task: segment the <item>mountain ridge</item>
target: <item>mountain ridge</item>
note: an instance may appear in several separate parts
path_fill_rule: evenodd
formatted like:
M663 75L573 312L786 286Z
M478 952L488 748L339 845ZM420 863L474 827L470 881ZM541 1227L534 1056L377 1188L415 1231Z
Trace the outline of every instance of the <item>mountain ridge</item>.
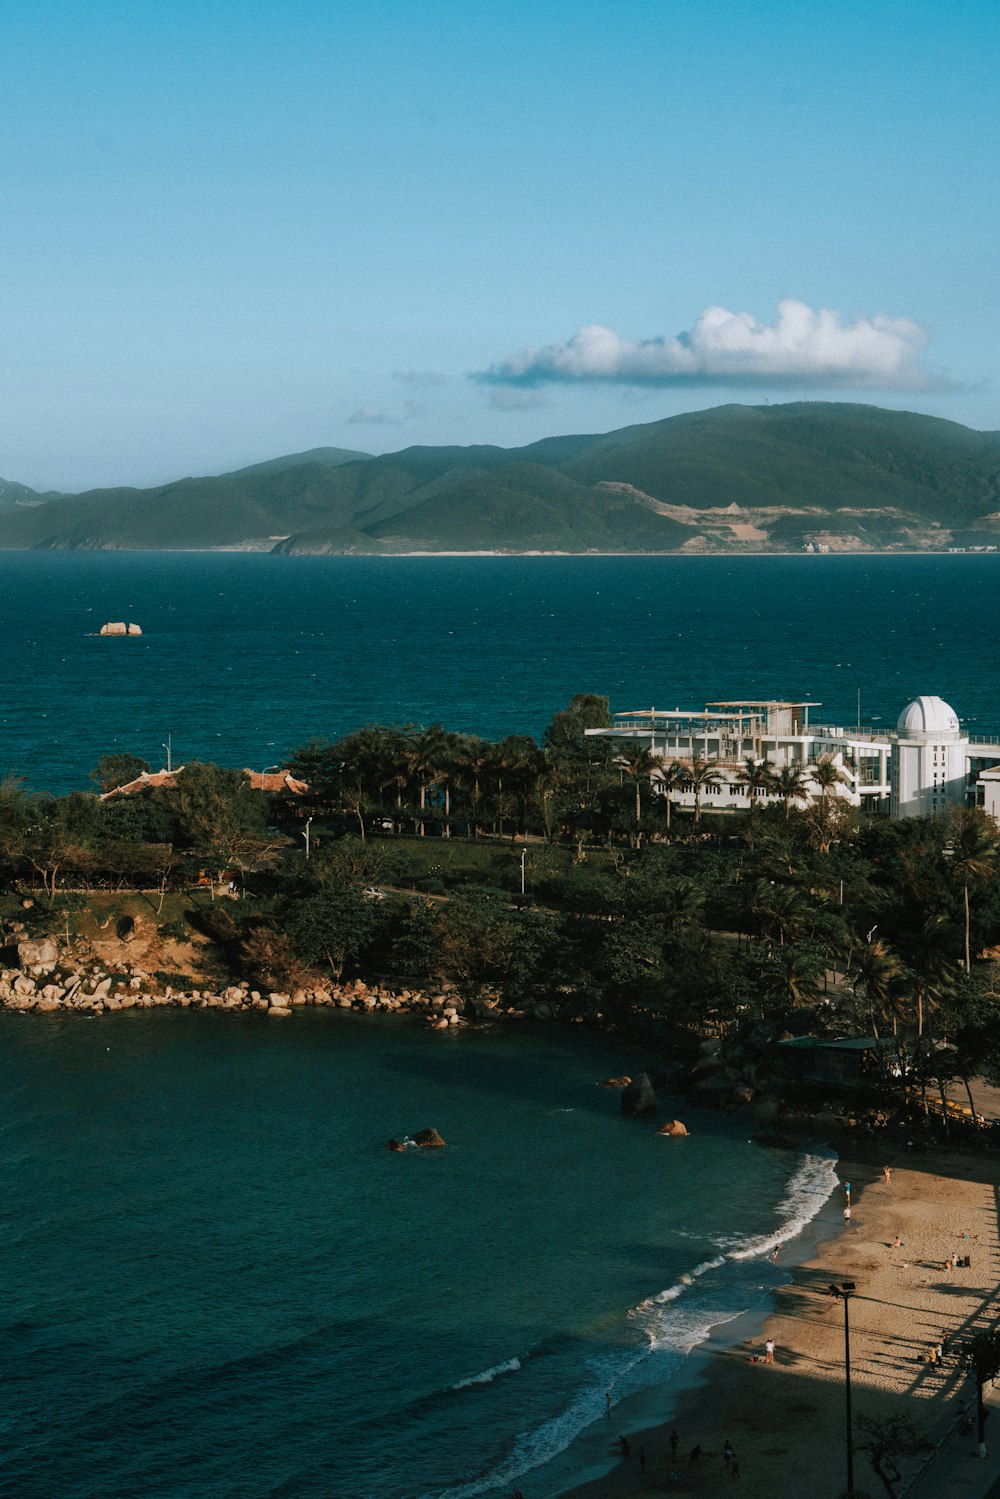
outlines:
M182 479L150 488L95 489L76 496L13 496L0 505L0 549L267 550L288 554L424 551L686 552L803 550L933 550L969 546L994 547L1000 540L1000 432L979 432L949 420L855 403L797 402L762 406L726 405L600 433L555 435L510 450L495 445L413 446L378 457L325 447L258 463L222 475ZM27 487L2 481L0 499Z

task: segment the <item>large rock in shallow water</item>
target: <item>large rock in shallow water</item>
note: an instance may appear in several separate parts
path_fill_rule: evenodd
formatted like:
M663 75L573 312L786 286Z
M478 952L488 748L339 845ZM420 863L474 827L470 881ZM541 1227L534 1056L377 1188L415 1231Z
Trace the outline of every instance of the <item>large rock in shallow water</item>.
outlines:
M425 1148L432 1148L443 1147L446 1143L434 1127L429 1127L419 1131L412 1137L415 1145Z
M687 1127L680 1121L675 1119L669 1121L660 1127L657 1134L670 1137L684 1137L688 1135Z
M632 1080L622 1092L621 1099L621 1110L623 1115L636 1115L653 1112L657 1109L657 1098L648 1074L642 1072Z

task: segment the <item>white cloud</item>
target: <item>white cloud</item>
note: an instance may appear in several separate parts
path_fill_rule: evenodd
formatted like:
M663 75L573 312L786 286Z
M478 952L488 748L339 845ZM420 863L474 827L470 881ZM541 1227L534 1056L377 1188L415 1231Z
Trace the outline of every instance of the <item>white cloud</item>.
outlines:
M674 336L632 341L599 324L585 325L569 340L504 360L474 378L491 385L530 386L552 382L611 382L636 385L702 384L788 385L885 390L946 389L949 382L932 376L920 363L929 335L916 322L883 314L847 320L831 309L814 310L795 299L781 300L773 323L759 323L753 316L716 306L702 312L691 330Z

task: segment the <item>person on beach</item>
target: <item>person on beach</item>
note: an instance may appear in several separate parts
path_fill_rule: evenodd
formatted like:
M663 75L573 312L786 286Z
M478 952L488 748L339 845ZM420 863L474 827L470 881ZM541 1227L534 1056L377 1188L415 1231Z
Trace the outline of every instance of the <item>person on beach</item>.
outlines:
M851 1222L851 1208L849 1203L844 1209L844 1222L845 1230L850 1228Z
M725 1468L728 1469L735 1456L735 1453L730 1441L727 1439L724 1444L722 1451L722 1456Z
M777 1262L782 1245L779 1243L774 1246L771 1256L773 1262Z
M891 1246L892 1251L903 1247L903 1242L897 1233Z
M949 1338L946 1330L943 1330L939 1344L939 1357L942 1358L947 1355L949 1348Z
M773 1341L769 1336L765 1343L765 1362L772 1365L774 1361L775 1345Z
M850 1206L851 1196L851 1184L848 1180L845 1184L845 1192L847 1205Z
M887 1185L891 1184L891 1167L887 1164L883 1166L883 1176L885 1184Z

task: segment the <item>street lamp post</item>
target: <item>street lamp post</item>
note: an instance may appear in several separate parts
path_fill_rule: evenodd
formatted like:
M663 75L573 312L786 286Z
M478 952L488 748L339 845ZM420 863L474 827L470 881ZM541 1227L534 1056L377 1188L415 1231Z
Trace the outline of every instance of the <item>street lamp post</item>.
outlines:
M522 849L520 864L520 893L523 898L525 894L525 869L526 849Z
M307 862L310 857L310 826L313 819L312 814L307 818L304 830L302 834L305 842L305 858Z
M983 1459L988 1456L985 1438L985 1410L983 1398L983 1387L985 1383L996 1378L1000 1370L1000 1336L996 1331L978 1334L968 1347L968 1356L975 1372L977 1391L977 1420L978 1456Z
M849 1319L849 1300L855 1294L856 1286L854 1282L842 1282L828 1286L830 1295L843 1301L844 1309L845 1375L846 1449L847 1499L853 1499L854 1492L853 1471L853 1444L850 1363Z

